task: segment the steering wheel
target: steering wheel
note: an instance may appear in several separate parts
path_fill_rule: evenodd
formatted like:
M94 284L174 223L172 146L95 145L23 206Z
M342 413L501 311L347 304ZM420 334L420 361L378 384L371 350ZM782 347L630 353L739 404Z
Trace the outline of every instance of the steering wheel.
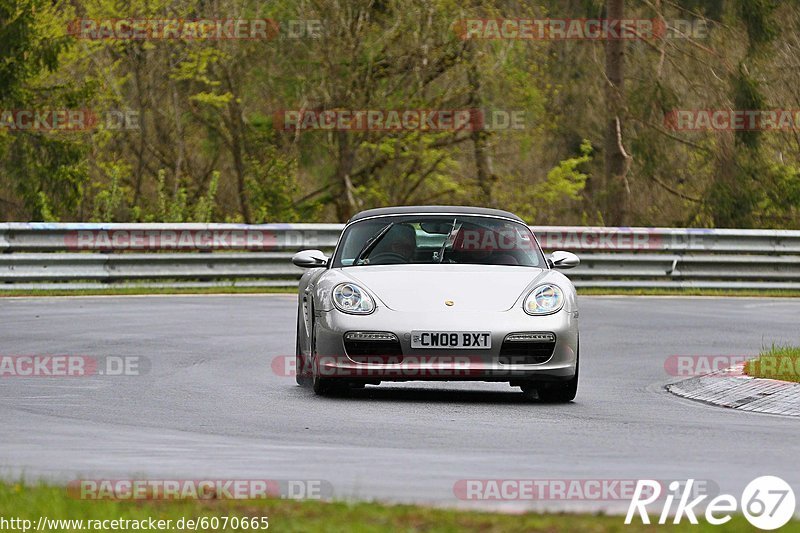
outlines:
M409 263L409 259L398 253L389 251L388 251L378 253L373 256L369 257L369 264L388 264Z

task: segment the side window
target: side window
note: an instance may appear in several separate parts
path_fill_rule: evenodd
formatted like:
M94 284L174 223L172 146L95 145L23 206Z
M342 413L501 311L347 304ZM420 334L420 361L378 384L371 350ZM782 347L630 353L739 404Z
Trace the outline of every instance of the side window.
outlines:
M353 261L368 239L378 231L384 224L379 222L361 222L353 225L349 228L347 234L343 239L343 242L340 262L344 265L352 265Z

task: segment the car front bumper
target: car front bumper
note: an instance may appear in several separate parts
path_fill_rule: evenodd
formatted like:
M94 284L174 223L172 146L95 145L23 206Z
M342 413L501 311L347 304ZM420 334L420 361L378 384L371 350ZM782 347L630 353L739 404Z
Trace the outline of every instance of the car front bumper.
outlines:
M462 312L454 313L449 310L433 312L400 312L379 306L371 315L348 315L335 310L318 312L316 319L316 369L321 377L338 378L355 381L465 380L482 381L507 381L511 382L567 380L575 375L578 350L578 321L577 312L563 310L550 315L532 316L519 309L497 312ZM501 363L501 347L506 336L512 333L554 333L555 343L551 357L544 362L535 364ZM492 342L490 349L416 349L411 347L411 331L491 331ZM393 333L400 342L403 356L391 358L376 353L373 357L359 358L348 355L345 347L344 334L352 331Z

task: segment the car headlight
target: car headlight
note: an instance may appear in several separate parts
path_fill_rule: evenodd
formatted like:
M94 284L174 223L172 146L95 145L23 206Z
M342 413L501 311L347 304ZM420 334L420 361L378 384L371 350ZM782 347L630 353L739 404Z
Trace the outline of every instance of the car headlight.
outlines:
M555 313L563 307L564 303L564 296L563 292L558 286L550 284L546 284L537 287L529 293L524 302L523 306L526 313L533 315L543 315Z
M365 290L353 283L343 283L336 286L333 291L333 301L336 308L344 313L355 314L369 314L375 310L375 304L372 298L367 294Z

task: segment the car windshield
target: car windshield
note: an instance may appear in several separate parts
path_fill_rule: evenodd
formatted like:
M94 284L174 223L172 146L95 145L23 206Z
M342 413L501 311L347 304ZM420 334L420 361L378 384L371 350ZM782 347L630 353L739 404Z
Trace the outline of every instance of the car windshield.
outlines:
M398 264L469 264L543 267L544 259L540 249L529 228L523 224L499 218L463 215L408 215L400 216L378 217L357 222L347 227L336 250L333 267Z

